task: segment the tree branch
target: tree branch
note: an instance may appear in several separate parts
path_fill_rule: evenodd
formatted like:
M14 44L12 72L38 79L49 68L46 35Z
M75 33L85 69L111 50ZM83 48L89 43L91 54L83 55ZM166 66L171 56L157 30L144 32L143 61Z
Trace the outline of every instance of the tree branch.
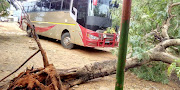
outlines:
M174 3L170 6L173 7L179 5L180 5L180 2L176 2L178 3Z
M166 48L170 47L171 46L180 46L180 39L168 39L170 40L166 40L157 45L153 50L155 51L153 52L158 52L156 51L160 52L164 52Z
M152 52L154 53L150 55L150 59L154 61L160 61L171 64L173 62L175 62L173 61L179 59L179 58L167 53L163 52Z
M177 24L175 28L173 29L176 30L179 26L179 21L177 19Z
M66 69L57 70L62 80L63 84L65 84L65 86L70 87L83 83L89 80L91 80L95 78L102 77L113 74L117 73L116 72L116 70L117 60L109 60L107 61L97 62L90 64L86 65L82 68L78 68ZM157 52L153 53L147 52L150 56L151 57L147 60L144 60L140 62L137 57L133 57L126 60L126 64L125 69L127 70L134 67L140 66L152 61L161 61L167 63L172 63L175 59L179 59L178 58L174 56L167 53L161 52Z
M165 40L169 39L168 31L168 27L169 29L171 19L177 15L172 15L172 8L175 6L180 5L180 2L177 3L174 3L168 6L168 12L167 12L169 15L166 21L162 27L162 35L165 39Z

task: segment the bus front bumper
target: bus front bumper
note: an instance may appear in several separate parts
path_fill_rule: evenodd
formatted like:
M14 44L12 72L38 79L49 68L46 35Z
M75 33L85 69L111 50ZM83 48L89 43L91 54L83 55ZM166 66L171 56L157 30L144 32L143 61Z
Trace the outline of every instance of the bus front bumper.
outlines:
M99 39L97 40L95 40L87 38L85 44L85 46L90 47L117 47L118 46L118 42L117 35L115 34L107 34L106 33L107 37L104 37L104 34L99 34Z

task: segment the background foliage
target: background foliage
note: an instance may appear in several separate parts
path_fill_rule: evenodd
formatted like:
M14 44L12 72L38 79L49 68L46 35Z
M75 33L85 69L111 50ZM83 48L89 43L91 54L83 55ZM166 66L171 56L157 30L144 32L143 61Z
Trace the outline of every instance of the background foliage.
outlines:
M168 6L172 3L178 2L180 0L132 0L131 17L130 21L129 40L128 49L128 53L131 53L131 57L136 56L137 56L140 61L145 60L150 57L144 54L147 50L149 50L159 43L160 43L160 41L152 35L146 37L147 34L153 31L158 28L161 29L161 27L167 19L169 15L168 16L167 10L168 12ZM147 67L147 65L143 65L142 67L136 68L130 71L136 72L135 74L138 76L147 80L158 81L158 82L167 83L168 81L166 75L165 70L167 70L167 67L161 62L156 63L152 64L152 67ZM177 16L170 21L171 25L169 29L168 28L168 33L171 39L172 38L176 38L180 39L180 14L179 9L180 11L180 5L172 8L172 14ZM122 0L114 0L117 1L119 4L120 2L119 7L120 8L112 9L111 13L112 11L113 26L111 27L115 27L116 25L120 25L121 18L118 18L122 16L121 15ZM173 54L180 55L180 47L176 47L178 48L178 51L175 53ZM118 51L116 50L111 52L116 55L118 54ZM159 32L161 32L160 29ZM159 74L156 73L158 72ZM162 76L165 75L164 77ZM155 64L155 68L154 66Z
M152 62L147 64L140 66L142 67L137 67L129 70L131 71L137 75L137 76L146 80L154 81L156 82L160 82L164 84L167 84L169 80L168 81L168 77L166 73L167 65L161 62Z
M180 67L177 66L177 63L180 63L180 58L179 60L175 60L175 62L170 65L168 69L168 76L169 74L169 77L174 70L177 74L177 78L178 77L180 81Z
M169 4L170 4L172 0L137 0L135 1L133 0L131 18L130 30L129 35L130 33L129 42L130 42L129 44L132 48L132 52L133 52L132 56L139 55L139 53L142 53L148 50L156 45L156 44L160 42L156 40L153 36L145 38L144 36L149 33L153 30L157 28L158 26L162 26L162 25L166 20L168 17L167 8ZM169 34L171 38L179 38L180 34L180 27L174 30L174 27L175 29L178 23L179 25L180 19L180 15L179 11L178 13L176 12L180 10L180 6L178 6L173 8L172 13L173 13L178 16L174 18L171 22L171 25L168 31L168 35ZM174 0L174 2L177 2L179 0ZM144 57L139 56L140 58L140 59Z
M0 16L7 16L8 14L7 8L11 7L10 6L9 3L5 0L0 0Z

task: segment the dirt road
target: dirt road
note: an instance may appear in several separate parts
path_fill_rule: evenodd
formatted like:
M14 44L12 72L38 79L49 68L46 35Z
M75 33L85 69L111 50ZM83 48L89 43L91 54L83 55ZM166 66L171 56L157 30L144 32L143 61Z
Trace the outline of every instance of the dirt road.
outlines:
M37 46L34 40L33 39L26 36L26 32L23 31L18 28L18 24L12 23L4 23L0 22L0 75L0 79L1 79L5 76L10 73L18 67L24 61L35 52L37 51ZM91 48L81 47L75 47L77 48L71 50L65 49L64 49L58 41L46 38L41 38L40 40L41 42L43 47L47 53L49 60L49 62L54 64L54 66L58 69L64 69L76 67L81 67L87 64L104 60L113 60L117 58L114 56L109 52L101 50ZM142 80L138 78L133 74L129 72L125 72L125 90L162 90L176 90L180 89L175 83L171 82L167 85L162 84L149 81ZM87 82L87 83L76 86L75 86L71 89L80 90L113 90L115 85L115 75L111 75L106 77L100 78ZM32 58L23 68L0 84L0 86L2 85L16 76L27 68L35 67L35 68L43 66L42 61L42 57L40 53L39 54Z

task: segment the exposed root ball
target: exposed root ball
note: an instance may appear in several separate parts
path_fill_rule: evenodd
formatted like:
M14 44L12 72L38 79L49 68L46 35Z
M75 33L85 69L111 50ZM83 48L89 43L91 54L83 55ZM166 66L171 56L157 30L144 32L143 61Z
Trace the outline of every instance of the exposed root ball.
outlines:
M26 72L23 72L18 75L18 77L14 78L11 82L9 87L8 90L27 90L25 89L30 90L61 90L63 89L61 84L60 77L57 75L56 70L52 64L47 67L45 68L40 68L35 70L31 69L32 70L26 70Z

